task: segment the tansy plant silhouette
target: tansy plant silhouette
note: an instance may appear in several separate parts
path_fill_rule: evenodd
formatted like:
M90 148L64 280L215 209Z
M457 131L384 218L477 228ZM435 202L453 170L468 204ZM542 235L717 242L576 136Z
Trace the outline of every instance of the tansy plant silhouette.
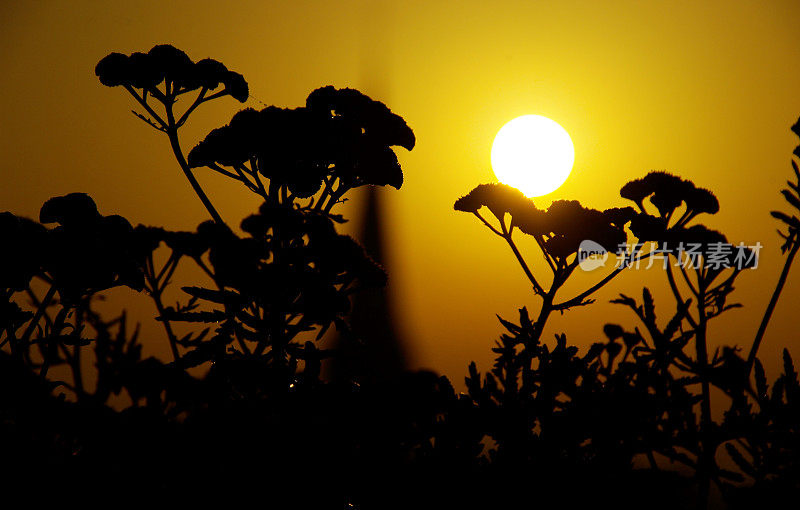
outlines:
M209 134L184 158L177 131L201 103L228 95L243 103L249 96L245 80L210 58L195 62L173 46L159 45L147 53L109 54L95 68L102 84L123 87L143 109L136 115L167 136L178 163L212 217L190 233L132 224L120 216L105 215L88 195L75 192L46 201L36 221L0 212L0 452L0 484L7 494L45 487L50 494L143 495L148 498L249 495L277 508L514 508L533 505L584 508L612 502L618 508L701 508L713 504L714 485L730 507L769 507L800 492L800 384L789 351L784 351L783 373L770 385L756 353L798 250L799 214L771 213L783 224L785 266L745 360L735 345L714 347L707 325L731 309L734 284L757 259L746 247L721 252L728 239L697 222L720 209L714 194L667 172L652 172L623 186L620 193L632 206L599 211L572 201L557 201L544 210L507 185L482 184L454 203L507 243L541 303L533 319L523 307L516 322L500 319L506 331L492 349L496 359L488 373L469 365L465 393L457 393L447 378L423 370L377 381L348 374L327 381L322 370L326 357L347 355L325 347L322 337L332 326L347 336L350 296L364 287L382 285L387 277L354 240L335 230L344 219L335 209L353 188L367 185L401 187L404 178L394 148L413 149L416 138L404 120L384 105L352 89L319 88L299 108L244 109ZM647 287L638 300L623 294L612 301L631 309L639 326L605 325L602 339L582 353L560 332L550 346L542 334L551 314L593 304L607 284L636 262L664 258L664 276L673 298L666 323L657 320L655 302ZM108 290L143 292L152 298L173 359L144 358L138 328L130 328L125 310L106 319L97 306ZM228 228L194 178L194 171L214 171L235 180L264 200L258 211L241 221L241 235ZM563 297L564 286L580 265L580 245L590 239L612 253L624 244L623 262L580 293ZM181 283L183 300L167 304L165 298L181 264L194 264L205 278ZM796 178L782 194L793 208L800 211L800 172L793 162ZM518 242L521 235L534 238L540 272ZM180 114L176 104L191 96Z
M536 320L531 320L526 308L521 309L519 325L500 319L509 334L503 335L494 351L497 355L493 369L482 378L473 363L467 382L471 398L490 415L488 433L497 444L495 460L526 472L542 461L530 455L546 452L547 466L563 466L565 458L578 455L565 465L584 464L603 467L628 466L638 456L646 458L653 470L661 469L658 458L683 464L695 472L698 505L707 506L711 481L727 492L743 480L742 473L722 467L717 454L723 443L733 465L764 483L767 478L752 465L762 453L746 446L752 462L734 446L743 430L754 431L740 423L754 416L748 411L758 393L751 388L748 365L757 363L759 393L766 392L763 370L754 355L797 248L797 219L776 211L771 213L790 227L783 250L789 252L785 269L750 352L750 362L740 358L735 347L721 347L710 356L707 335L708 322L739 304L727 302L736 278L757 263L756 254L744 246L731 247L723 234L691 222L701 214L716 214L720 207L713 193L666 172L653 172L622 187L620 194L636 206L601 211L585 209L576 201L556 201L546 210L540 210L519 191L501 184L482 184L454 203L456 210L471 213L507 243L542 302ZM574 347L567 347L565 335L556 335L557 347L551 352L540 337L551 312L589 303L592 295L631 264L656 255L664 259L665 276L676 300L675 311L664 329L657 325L653 297L645 287L641 304L626 295L612 301L629 307L645 326L647 334L609 323L603 330L609 342L595 344L583 358ZM578 250L584 240L593 240L609 251L623 247L621 264L589 289L570 299L558 301L555 296L579 264ZM513 238L515 231L533 237L553 277L548 289L537 280ZM711 387L723 390L731 407L723 423L716 422L711 415ZM798 386L788 351L786 369L774 398L777 405L782 405L782 385ZM609 405L605 392L614 392L614 413L604 412L600 423L591 402ZM793 206L798 207L797 184L782 193ZM486 208L496 221L488 221L480 211ZM699 406L699 423L695 419L695 406ZM679 267L680 281L672 267ZM628 231L635 242L627 243Z

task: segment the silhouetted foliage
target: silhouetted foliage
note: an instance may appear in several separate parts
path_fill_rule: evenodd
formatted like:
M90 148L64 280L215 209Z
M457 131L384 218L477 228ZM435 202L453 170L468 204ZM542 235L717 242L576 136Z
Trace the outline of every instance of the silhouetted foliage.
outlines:
M415 144L415 137L403 119L389 110L385 105L351 89L338 89L328 86L314 91L308 96L305 107L290 109L267 107L260 111L245 109L234 115L229 124L214 130L188 154L189 167L207 167L240 181L249 189L267 199L282 201L309 198L323 190L316 202L316 208L328 210L350 189L365 185L390 185L398 190L403 184L403 175L392 146L401 146L411 151ZM266 188L261 178L270 179ZM308 205L315 206L313 198Z
M483 183L455 202L455 210L470 213L507 243L541 302L535 314L523 307L515 321L499 318L504 331L492 349L496 359L488 372L470 364L462 394L444 377L428 371L406 372L395 378L324 377L326 359L350 355L324 345L327 331L349 336L350 297L362 289L385 285L386 274L353 239L336 231L345 219L333 210L352 188L368 185L401 188L404 178L393 147L414 148L415 136L402 117L356 90L325 87L313 91L302 108L242 109L226 125L213 130L184 158L176 133L199 104L226 94L245 102L249 92L243 77L210 58L194 63L184 52L164 44L145 53L109 54L95 68L102 85L123 87L150 116L136 115L167 135L178 163L213 218L189 232L132 224L118 215L105 216L89 196L78 192L50 199L42 206L38 222L3 211L0 220L0 447L3 453L0 483L7 493L47 489L51 494L157 498L254 497L275 508L514 508L530 506L648 508L707 507L713 483L730 507L770 506L800 492L800 382L789 350L784 350L783 372L770 384L756 353L800 242L798 215L771 212L783 225L785 266L746 360L735 345L709 349L708 322L739 304L729 302L736 278L757 262L756 253L744 246L708 255L728 243L726 236L694 221L720 209L713 193L667 172L652 172L621 187L621 196L636 205L599 211L562 199L543 210L513 187ZM560 332L550 344L541 337L550 314L592 304L598 291L632 265L664 255L664 274L676 302L658 307L646 287L639 298L622 295L611 301L632 312L638 325L605 324L600 339L583 353ZM144 356L138 327L130 327L125 310L107 319L96 306L111 288L149 295L173 356L169 361ZM239 234L224 223L192 175L203 166L239 181L264 200L258 211L242 220ZM619 256L621 262L586 289L564 299L561 293L581 262L581 244L588 239ZM550 273L549 282L536 277L518 243L519 236L532 237ZM168 304L163 299L180 265L195 266L205 278L180 284L182 300ZM793 161L797 181L781 193L793 208L800 210L800 171ZM197 90L197 96L180 117L173 109L180 96ZM712 396L727 409L720 418L711 414ZM152 110L153 101L163 106L163 117Z

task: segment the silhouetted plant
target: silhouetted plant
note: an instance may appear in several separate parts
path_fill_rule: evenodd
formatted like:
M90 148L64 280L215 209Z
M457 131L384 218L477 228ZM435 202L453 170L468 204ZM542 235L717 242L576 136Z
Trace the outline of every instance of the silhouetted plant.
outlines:
M621 196L634 202L636 209L586 210L575 201L556 201L546 210L540 210L519 192L505 185L481 185L455 203L455 209L471 213L508 244L542 302L537 320L531 321L526 308L521 309L519 325L500 319L507 332L493 350L497 356L493 369L482 377L473 363L467 381L468 392L483 414L487 434L494 440L493 462L525 471L544 464L550 471L561 464L566 471L596 462L606 474L626 471L638 456L645 456L652 470L660 470L657 457L680 463L695 472L700 507L707 504L711 480L728 493L744 479L744 473L721 467L716 454L723 443L738 465L743 457L730 443L741 438L743 418L734 426L730 416L749 416L750 388L747 365L734 348L724 347L708 353L707 325L710 320L739 305L728 301L736 278L746 269L757 265L757 254L743 245L732 247L723 234L691 222L703 213L716 214L720 205L711 192L666 172L651 172L643 178L632 181L621 188ZM664 330L657 326L653 299L646 288L641 305L626 295L612 301L629 307L644 325L648 335L610 324L603 328L609 342L594 344L583 358L574 347L567 347L565 336L559 334L552 354L539 338L550 312L593 302L586 298L632 264L656 257L663 259L666 277L676 300L676 309ZM581 263L577 253L584 240L593 240L609 251L624 245L619 265L596 284L572 299L557 303L553 296ZM553 276L549 289L538 282L512 237L515 228L535 239ZM711 387L719 388L730 400L731 408L722 424L711 416ZM796 242L791 217L772 212L790 227L784 252ZM600 408L621 421L607 427L596 421ZM485 206L498 222L494 225L480 213ZM628 248L626 226L636 241ZM680 283L672 267L680 267ZM687 351L694 342L694 355ZM591 402L603 402L596 409ZM699 395L692 389L699 384Z
M786 225L787 233L778 232L785 242L781 247L782 253L787 254L787 258L775 289L766 310L748 355L748 371L751 370L767 326L787 279L791 265L800 247L800 219L796 216L791 216L779 211L772 211L771 215ZM786 181L789 188L781 191L787 202L800 212L800 172L796 162L792 160L792 165L797 182ZM793 131L800 137L800 120L791 127ZM794 154L800 157L800 146L794 149Z
M424 370L378 381L351 374L331 382L323 375L324 360L339 353L319 343L330 327L347 336L350 297L364 287L383 285L387 276L353 239L335 231L344 218L334 210L350 190L365 185L401 187L404 178L393 147L414 148L415 136L402 118L356 90L326 87L313 91L302 108L242 109L227 125L211 131L184 159L176 133L200 103L228 94L243 103L248 97L245 79L209 58L195 63L174 47L162 44L146 54L109 54L95 69L103 85L125 87L150 116L136 115L168 136L179 163L213 217L191 233L129 224L123 217L102 215L89 195L74 193L46 201L38 222L0 212L0 414L1 479L15 491L45 487L59 495L83 490L118 495L136 490L151 499L174 495L252 493L273 507L392 508L429 507L498 508L554 504L569 508L612 503L619 508L707 506L712 482L732 507L773 506L779 499L799 494L800 383L790 353L785 349L783 372L770 387L756 353L798 248L798 217L772 212L785 226L785 266L746 361L734 345L709 349L708 322L738 305L730 302L736 277L758 260L749 247L730 247L724 235L695 222L701 215L719 212L714 194L667 172L652 172L621 187L621 196L636 205L599 211L562 199L543 211L513 187L484 183L456 202L454 209L471 213L508 244L542 304L533 316L523 306L516 323L498 317L505 331L492 350L496 361L486 374L469 365L465 393L457 393L448 379ZM637 299L624 295L612 300L633 312L640 325L605 324L603 337L582 353L560 332L550 346L541 337L550 314L593 303L595 293L632 264L661 259L675 302L662 325L649 288ZM126 311L104 318L96 306L110 288L127 288L150 295L170 346L171 361L143 357L138 327L130 328ZM258 212L242 220L240 235L223 223L192 175L201 166L235 179L264 200ZM566 299L558 293L581 265L583 240L618 253L619 264L586 289ZM187 299L168 304L164 297L182 263L197 266L206 281L180 282ZM516 231L533 238L551 277L543 280L520 250ZM798 182L782 193L792 206L800 210L800 170L792 162ZM179 117L172 108L181 95L197 91L195 99ZM728 408L720 420L711 415L711 394ZM154 113L153 101L163 105L163 117Z
M713 431L715 427L711 414L711 389L714 364L718 361L729 365L738 357L731 350L725 360L709 359L707 332L708 322L725 311L741 305L727 303L735 279L741 271L756 264L755 254L743 246L731 249L724 235L700 225L688 226L689 222L702 213L715 214L719 209L718 202L712 193L676 176L663 172L651 172L645 178L628 183L621 189L621 195L637 204L640 213L631 221L631 229L640 239L653 242L656 250L667 253L664 268L671 289L694 340L696 355L692 358L687 356L686 365L681 367L694 376L701 386L701 404L700 440L696 464L702 499L707 498L709 480L718 478L715 458L717 449L724 439ZM675 278L673 266L679 267L683 282L690 293L690 298L684 297ZM649 202L657 209L657 214L648 214L644 200L649 197ZM696 317L691 311L690 303L694 303ZM693 256L689 247L696 248ZM677 261L671 264L670 257ZM736 374L740 381L742 374Z
M119 53L112 53L103 58L96 66L95 72L102 84L111 87L122 86L139 104L148 115L132 112L152 127L166 134L174 154L191 185L214 220L219 223L224 222L198 183L184 157L178 137L178 129L183 126L192 112L201 104L223 96L229 95L243 104L249 97L248 84L240 74L228 70L222 63L209 58L194 62L182 51L170 45L156 45L147 53L134 52L130 56ZM183 94L199 91L194 100L179 117L174 110L174 106ZM155 111L149 99L161 104L164 112L161 116Z
M495 234L504 239L511 249L533 287L534 291L543 301L540 313L534 325L535 338L538 339L550 313L556 310L562 311L574 306L583 306L592 302L588 297L618 274L625 266L621 266L588 290L570 299L557 303L555 298L557 293L581 262L577 252L583 240L593 240L608 251L614 251L626 241L625 227L635 212L630 208L601 211L583 208L577 201L556 201L545 211L539 209L518 190L503 184L484 184L477 187L468 194L456 201L454 208L459 211L472 213ZM551 286L547 290L535 277L513 239L515 229L534 238L552 274ZM485 206L497 220L497 227L485 219L479 210Z

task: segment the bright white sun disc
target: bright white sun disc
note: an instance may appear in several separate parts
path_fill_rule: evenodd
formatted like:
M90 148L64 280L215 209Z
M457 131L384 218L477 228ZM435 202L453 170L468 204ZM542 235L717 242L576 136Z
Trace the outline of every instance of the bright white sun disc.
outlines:
M519 189L528 197L545 195L557 189L567 180L574 163L574 147L570 137L564 128L551 119L537 115L524 115L508 122L497 133L491 149L491 163L494 172L499 181Z

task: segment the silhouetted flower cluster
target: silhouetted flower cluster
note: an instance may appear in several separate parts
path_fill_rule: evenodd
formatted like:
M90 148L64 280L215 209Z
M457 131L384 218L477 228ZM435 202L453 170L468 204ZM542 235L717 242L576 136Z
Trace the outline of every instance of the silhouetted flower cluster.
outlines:
M224 225L223 220L194 176L185 159L178 137L178 131L187 121L192 112L203 103L225 96L230 96L242 103L249 98L249 86L240 74L230 71L221 63L212 59L204 59L195 63L182 51L167 44L154 46L148 53L135 52L129 56L118 53L112 53L103 58L96 66L95 73L103 84L111 87L122 86L144 110L144 114L133 110L135 115L150 126L166 135L178 163L193 189L214 221ZM191 103L181 114L176 113L175 107L183 94L199 90ZM155 108L155 103L160 103L160 108Z
M173 96L202 88L212 90L223 85L223 93L228 94L240 102L245 102L249 96L248 85L241 75L226 68L222 63L210 58L203 59L195 63L182 51L170 45L156 45L147 53L135 52L129 55L114 52L105 57L97 64L95 72L102 84L110 87L121 86L147 90L153 90L163 82L167 83Z
M719 206L717 199L710 191L695 186L692 182L662 171L652 171L643 178L632 181L623 186L620 192L621 196L636 203L639 214L632 216L631 231L641 241L665 242L679 239L683 234L699 242L716 242L714 234L709 234L708 239L697 239L704 236L700 231L685 232L688 223L698 215L703 213L714 214L718 212ZM649 197L650 202L658 211L657 215L648 214L645 200ZM678 218L674 214L683 203L686 207Z
M0 214L0 228L3 236L14 249L5 251L3 263L2 287L14 291L25 290L34 276L45 275L58 291L63 301L75 304L83 295L123 284L137 290L143 288L140 270L141 260L138 248L132 237L133 227L123 218L117 215L101 216L92 198L82 193L74 193L50 199L41 208L40 219L43 224L58 223L56 227L49 230L30 220L7 213Z
M143 279L140 270L141 262L132 235L133 229L126 219L118 215L102 216L91 198L84 193L73 193L65 196L50 199L41 207L40 218L41 223L59 223L56 227L48 231L48 247L42 264L44 271L50 275L63 301L75 302L82 295L124 284L138 291L143 287Z
M456 201L454 205L455 210L477 214L481 207L486 207L502 223L506 213L510 216L510 228L516 227L522 232L542 240L543 249L552 256L562 260L576 253L581 242L585 240L593 240L610 251L615 251L620 244L624 244L627 238L623 228L634 215L632 208L618 208L601 211L585 208L577 201L558 200L553 202L547 210L538 209L532 200L527 198L519 190L504 184L483 184L478 186L465 196Z
M686 203L686 210L687 221L697 214L703 213L716 214L719 210L719 205L715 196L708 190L696 187L692 182L662 171L654 171L647 174L644 178L635 180L628 183L621 189L620 195L624 198L634 201L637 205L640 211L644 211L644 199L649 197L651 202L658 210L662 217L669 217L682 203Z
M378 102L353 89L338 89L328 86L314 91L307 98L306 106L293 109L269 107L259 111L246 109L237 113L228 125L214 130L188 154L188 162L191 167L207 166L243 182L253 191L273 200L280 200L280 187L286 187L291 197L309 198L325 186L325 193L339 198L349 189L365 185L389 185L399 189L403 182L403 175L392 146L401 146L411 151L415 143L414 135L403 119ZM261 183L261 176L269 180L267 187ZM219 166L233 168L228 171Z
M477 186L466 195L455 202L454 209L458 211L473 213L477 213L481 207L487 207L496 217L500 218L507 213L513 214L535 209L533 202L517 189L504 184L494 183L488 183Z

